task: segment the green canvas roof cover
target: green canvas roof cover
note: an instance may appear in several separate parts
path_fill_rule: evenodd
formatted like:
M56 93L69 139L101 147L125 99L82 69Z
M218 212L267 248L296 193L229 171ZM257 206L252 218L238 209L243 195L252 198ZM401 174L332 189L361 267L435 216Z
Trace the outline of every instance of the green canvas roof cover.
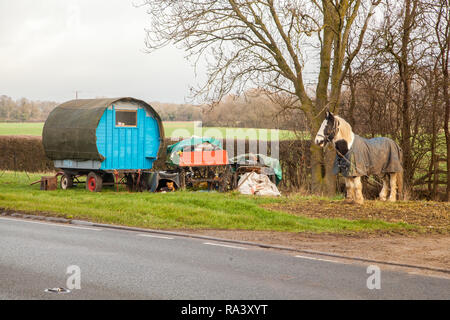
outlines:
M103 161L104 159L97 149L96 138L96 130L100 120L105 110L114 103L119 102L131 102L143 106L157 120L161 137L162 140L164 133L161 120L158 114L150 105L143 101L128 97L120 98L90 99L79 99L66 102L56 107L49 115L43 128L42 139L45 152L48 158L52 160L62 160L66 159L83 160L96 160Z
M208 137L197 137L193 136L193 137L186 139L180 141L172 145L169 145L167 148L168 163L176 165L180 164L179 163L179 151L183 151L187 147L194 147L201 144L205 143L209 143L218 148L216 149L224 149L221 141L217 139Z

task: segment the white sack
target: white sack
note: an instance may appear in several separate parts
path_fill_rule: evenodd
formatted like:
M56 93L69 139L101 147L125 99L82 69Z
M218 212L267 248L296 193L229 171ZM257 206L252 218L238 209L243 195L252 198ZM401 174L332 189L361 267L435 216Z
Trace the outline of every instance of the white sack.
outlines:
M238 190L241 194L267 196L279 196L281 195L275 184L271 182L268 176L263 174L259 174L254 172L249 172L242 175L238 182Z

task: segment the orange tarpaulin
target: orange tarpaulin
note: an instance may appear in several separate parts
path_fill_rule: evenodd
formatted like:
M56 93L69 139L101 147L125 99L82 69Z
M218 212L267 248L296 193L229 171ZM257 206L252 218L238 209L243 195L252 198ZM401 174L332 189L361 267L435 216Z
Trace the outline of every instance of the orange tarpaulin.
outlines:
M226 150L218 150L214 151L203 151L183 152L180 156L180 161L179 166L205 166L224 165L228 165L228 155Z

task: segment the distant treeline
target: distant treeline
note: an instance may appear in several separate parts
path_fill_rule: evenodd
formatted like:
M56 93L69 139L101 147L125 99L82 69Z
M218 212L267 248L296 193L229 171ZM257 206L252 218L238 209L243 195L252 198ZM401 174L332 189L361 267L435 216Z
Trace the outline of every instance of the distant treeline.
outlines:
M163 121L203 121L203 126L208 126L281 129L300 129L298 119L303 116L299 114L299 110L291 110L288 112L283 112L278 104L272 101L265 95L255 90L251 90L240 96L235 96L231 95L227 96L221 101L213 106L204 106L188 104L180 104L156 102L149 102L159 114ZM22 122L31 121L45 121L49 113L61 102L47 101L34 101L23 98L15 100L10 97L5 95L0 95L0 121Z
M33 101L23 98L15 100L5 95L0 95L0 121L18 121L22 122L27 121L43 121L47 118L49 113L58 105L58 102L48 101Z
M62 102L48 101L34 101L24 98L15 100L10 97L5 95L0 95L0 121L20 122L35 121L45 121L52 110ZM160 115L163 121L197 121L202 119L202 108L199 106L184 104L178 104L154 102L150 102Z
M202 120L202 114L203 108L197 105L183 104L164 103L158 102L148 102L158 113L163 121L198 121Z

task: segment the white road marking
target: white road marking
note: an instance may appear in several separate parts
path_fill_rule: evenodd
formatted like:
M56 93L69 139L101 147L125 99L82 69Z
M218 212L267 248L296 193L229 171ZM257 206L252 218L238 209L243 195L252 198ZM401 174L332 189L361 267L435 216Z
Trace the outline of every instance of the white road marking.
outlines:
M69 228L79 229L97 231L101 231L101 229L89 227L87 227L73 226L60 223L53 223L41 222L24 220L20 219L8 218L0 217L0 219L5 220L21 222L29 223L40 224L49 226L53 226Z
M228 245L218 243L214 243L206 242L202 244L208 245L219 246L225 247L238 249L245 250L248 248L243 247Z
M297 258L301 258L311 260L322 261L326 262L339 263L343 263L343 262L332 260L317 258L306 256L298 255L294 256Z
M138 236L147 237L155 238L164 239L173 239L175 238L164 236L151 235L147 234L138 234Z

